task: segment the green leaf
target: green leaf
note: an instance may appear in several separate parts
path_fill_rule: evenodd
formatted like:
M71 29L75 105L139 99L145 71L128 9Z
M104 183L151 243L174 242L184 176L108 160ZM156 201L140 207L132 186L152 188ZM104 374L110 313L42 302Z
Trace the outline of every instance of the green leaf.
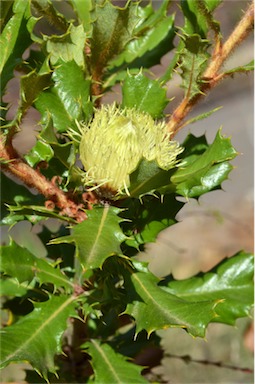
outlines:
M92 103L90 101L90 80L86 80L84 76L84 72L82 70L77 64L74 60L67 62L62 62L54 71L52 77L55 83L54 88L65 109L69 115L71 119L76 119L83 120L91 115L93 111Z
M49 37L44 35L44 39L46 42L46 48L48 53L50 57L50 61L52 65L56 65L59 61L59 60L67 62L74 60L78 66L84 69L85 68L84 57L84 51L86 36L82 25L75 26L71 24L68 30L65 34L59 36L53 35Z
M213 18L212 13L222 0L209 0L203 1L202 6L200 5L201 1L199 0L181 0L181 6L182 10L185 20L184 30L189 34L195 33L200 35L202 39L206 38L209 30L212 25L216 28L217 23Z
M120 244L126 239L120 228L119 223L121 220L118 216L120 210L116 208L108 206L103 207L96 207L92 210L86 211L88 219L73 227L71 235L58 238L51 240L49 244L70 243L74 242L76 246L76 254L84 270L96 268L100 268L105 260L110 256L117 254L121 254Z
M41 123L47 127L52 123L57 131L61 133L64 132L73 125L73 122L67 111L65 109L61 101L56 93L54 89L52 89L41 93L35 102L35 107L42 115Z
M130 183L129 192L131 197L139 198L143 195L159 189L166 185L169 185L171 176L174 170L165 171L158 167L156 161L148 161L143 158L136 170L130 174Z
M227 177L232 168L232 167L228 162L236 157L237 153L232 146L229 138L224 138L219 130L214 141L202 154L198 155L194 153L185 157L186 151L182 153L184 159L180 166L171 178L172 183L176 185L176 191L177 193L186 197L197 197L219 187L220 185ZM186 141L193 140L195 138L188 137ZM185 141L183 145L185 148Z
M120 354L114 351L114 350L109 344L105 343L101 343L95 340L91 340L90 342L86 342L83 346L92 358L91 363L94 371L95 379L95 383L106 384L118 383L127 384L134 383L138 384L149 383L141 375L141 370L144 368L127 361L127 358Z
M5 88L7 83L13 76L13 71L17 64L21 63L22 59L22 55L31 42L30 36L26 27L27 21L30 15L29 8L29 3L17 0L13 3L13 14L5 26L2 32L0 37L1 55L0 63L1 83L1 95Z
M254 259L253 255L241 251L232 257L224 260L209 272L205 273L200 273L196 276L185 280L175 281L171 277L160 283L163 287L167 285L167 291L179 297L190 301L221 300L221 304L216 307L217 316L212 321L234 325L236 320L241 317L249 316L254 300Z
M32 148L28 154L24 156L28 164L32 167L33 167L39 163L39 162L44 161L49 162L49 161L54 155L54 153L50 145L44 141L39 140L35 143L37 144Z
M54 2L47 0L34 0L30 3L34 11L38 16L38 20L42 17L49 22L49 24L53 26L60 31L64 31L65 33L69 26L69 24L65 17L59 12L57 10L54 6Z
M187 98L191 98L200 93L201 93L200 89L202 82L201 78L204 71L206 67L208 61L209 55L207 51L209 45L207 40L202 40L198 34L189 35L185 34L181 38L183 39L184 45L181 49L178 61L179 64L178 67L181 71L182 83L182 87L185 89Z
M17 279L20 283L27 282L31 282L35 278L41 284L46 283L50 283L54 284L58 288L63 287L68 290L72 289L73 285L68 279L61 271L60 269L56 268L44 259L39 258L35 256L25 248L18 246L14 241L10 241L10 245L1 247L1 271L8 275Z
M246 72L253 71L254 69L254 60L251 61L247 64L242 66L236 67L230 70L224 72L225 75L229 75L242 72Z
M207 325L217 316L214 309L217 303L217 300L204 300L203 303L195 300L191 301L184 299L165 291L158 285L159 279L147 270L142 263L135 262L135 267L141 271L125 274L125 286L128 298L128 304L125 312L133 317L136 322L136 334L145 329L149 335L155 330L164 329L171 327L177 327L186 329L188 333L194 336L204 337Z
M125 45L132 37L133 31L136 25L139 21L137 14L137 4L133 2L129 2L129 4L123 8L116 7L109 1L104 1L106 2L97 3L91 15L91 19L93 20L93 29L91 41L91 64L94 72L100 73L111 59L122 51Z
M133 108L150 114L154 118L158 118L162 117L164 109L168 103L168 100L166 96L166 89L162 88L159 83L155 80L151 80L143 75L141 71L139 74L133 76L128 74L123 84L122 91L123 98L122 101L122 107Z
M41 303L34 303L34 310L16 323L1 330L1 367L3 368L11 362L17 362L28 361L46 380L48 371L55 373L56 371L54 361L54 355L61 352L61 339L63 334L67 327L67 319L71 316L75 316L75 312L74 297L66 296L52 296L48 301Z
M1 295L4 296L8 296L21 297L25 295L29 289L33 289L34 287L34 282L31 282L31 284L23 283L19 283L17 279L13 278L1 278L1 283L0 287Z
M148 19L144 24L138 26L139 32L134 31L135 38L130 41L126 46L123 52L120 54L110 62L109 68L120 66L124 62L129 63L128 68L147 68L160 63L161 57L173 48L173 39L175 35L174 24L174 16L166 17L164 12L159 19L155 19L155 14ZM162 11L158 9L157 13L162 13Z
M51 210L45 206L37 205L19 205L17 206L7 205L9 212L10 210L10 215L3 220L3 224L11 225L16 222L14 221L29 220L33 224L37 222L45 219L45 217L50 218L55 218L67 222L72 223L76 223L75 220L67 216L60 215L57 211Z
M136 248L147 243L155 241L158 234L163 230L172 225L176 222L175 217L177 213L182 207L185 204L176 200L174 194L168 194L164 196L156 195L150 196L144 196L141 201L137 199L128 200L123 206L128 208L122 212L121 216L127 219L120 224L128 238L125 243L128 245Z
M92 114L93 108L90 98L90 80L85 79L83 70L73 61L65 62L61 61L53 73L52 78L55 83L51 89L41 93L35 102L36 107L42 115L42 123L47 127L51 125L51 119L55 129L59 132L65 132L68 128L73 127L75 130L75 119L82 120L88 120Z
M90 14L92 10L93 6L92 4L92 0L88 0L84 1L80 0L72 0L71 4L73 7L75 11L78 16L80 23L82 23L83 27L85 32L90 32L91 26L91 18Z
M33 103L36 99L39 94L48 87L50 86L51 74L47 73L42 75L37 74L34 69L34 71L33 71L26 75L21 77L21 81L20 85L21 89L20 94L21 92L21 104L18 111L17 115L18 115L22 116Z

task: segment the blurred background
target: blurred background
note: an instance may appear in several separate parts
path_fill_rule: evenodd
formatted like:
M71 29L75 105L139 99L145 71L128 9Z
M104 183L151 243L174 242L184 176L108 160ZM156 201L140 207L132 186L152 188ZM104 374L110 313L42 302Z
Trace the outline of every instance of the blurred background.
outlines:
M252 74L236 74L233 79L226 79L213 90L190 114L190 118L220 106L224 107L206 119L186 127L175 137L181 143L190 131L196 136L206 134L207 139L212 142L218 129L222 126L222 134L230 138L239 155L232 163L234 168L229 177L222 185L223 189L212 192L203 196L197 201L191 198L177 216L177 224L160 233L156 242L148 245L145 251L138 256L140 260L148 261L150 270L160 277L170 273L177 279L187 278L201 271L207 271L224 258L231 256L240 250L253 251L253 130L254 78ZM161 366L154 369L155 380L159 374L161 382L189 384L194 383L216 384L253 383L253 373L192 362L187 363L177 356L189 355L193 360L205 360L238 367L253 368L253 344L252 321L248 319L240 319L235 327L218 324L211 324L208 329L206 340L193 339L182 330L174 329L159 332L166 355ZM31 223L23 222L8 230L6 226L2 231L2 242L8 242L8 236L13 237L18 244L36 252L41 257L46 256L46 250L36 235L41 229L39 224L32 228ZM216 12L215 18L221 22L223 37L227 37L247 6L247 1L225 0ZM22 132L15 137L15 144L21 154L26 152L34 145L40 117L36 111L31 108L22 124ZM254 55L253 33L238 49L225 65L226 68L232 68L249 62ZM171 113L182 97L182 90L178 87L180 80L177 75L168 83L168 96L176 98L168 105L166 112ZM9 84L7 93L4 100L12 104L9 114L10 118L17 107L20 73ZM10 366L3 371L2 382L23 382L22 373ZM167 55L162 59L161 66L156 66L153 70L156 76L164 71L171 58ZM117 86L113 92L105 96L104 103L122 99ZM177 9L179 1L173 1L173 8ZM161 1L154 1L155 6L159 6ZM179 18L176 25L181 25Z

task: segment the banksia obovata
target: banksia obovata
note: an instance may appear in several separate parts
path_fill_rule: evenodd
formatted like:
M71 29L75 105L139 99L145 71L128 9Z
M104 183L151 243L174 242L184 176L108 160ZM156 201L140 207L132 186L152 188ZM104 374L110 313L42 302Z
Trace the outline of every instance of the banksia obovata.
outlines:
M155 161L160 168L167 170L174 167L176 163L176 157L183 150L176 141L170 141L170 135L164 122L155 122L149 114L140 112L133 108L129 108L119 109L115 104L103 106L95 112L94 118L87 125L79 123L80 137L80 159L85 169L84 182L86 186L93 186L100 189L103 195L111 197L121 194L129 194L128 190L130 183L129 175L137 168L141 160Z

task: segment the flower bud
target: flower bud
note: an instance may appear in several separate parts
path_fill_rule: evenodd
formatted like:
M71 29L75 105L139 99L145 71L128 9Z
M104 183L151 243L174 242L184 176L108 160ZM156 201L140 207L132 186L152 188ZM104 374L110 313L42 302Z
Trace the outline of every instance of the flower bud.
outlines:
M80 125L81 138L80 145L80 159L86 171L84 178L85 186L92 185L96 188L100 188L101 192L104 196L113 196L124 193L128 195L128 188L130 184L129 176L138 166L141 160L156 161L157 165L164 170L168 170L176 165L176 156L183 150L176 141L170 141L170 135L164 122L155 122L149 114L128 108L120 109L115 104L108 106L104 106L100 109L96 111L93 120L87 125Z

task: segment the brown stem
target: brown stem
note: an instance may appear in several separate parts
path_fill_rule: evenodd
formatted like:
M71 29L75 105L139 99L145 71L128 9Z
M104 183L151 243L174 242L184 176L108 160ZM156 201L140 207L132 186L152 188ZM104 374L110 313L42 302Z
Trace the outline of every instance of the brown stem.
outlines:
M7 143L3 134L0 138L0 157L3 162L1 165L3 171L9 172L22 181L27 186L37 189L38 192L42 194L53 203L60 210L60 214L73 218L79 222L83 221L87 218L86 213L82 209L82 205L77 204L52 182L46 179L39 171L32 168L21 159L16 151L13 147L9 139Z
M254 21L254 4L253 0L242 18L223 46L220 44L216 44L212 58L210 63L203 75L204 82L200 88L201 93L198 94L189 100L186 95L179 105L174 111L167 124L169 132L171 132L173 137L185 124L182 123L186 116L197 103L203 97L214 87L215 87L222 78L224 74L219 74L218 72L228 57L234 50L247 36L253 27Z

